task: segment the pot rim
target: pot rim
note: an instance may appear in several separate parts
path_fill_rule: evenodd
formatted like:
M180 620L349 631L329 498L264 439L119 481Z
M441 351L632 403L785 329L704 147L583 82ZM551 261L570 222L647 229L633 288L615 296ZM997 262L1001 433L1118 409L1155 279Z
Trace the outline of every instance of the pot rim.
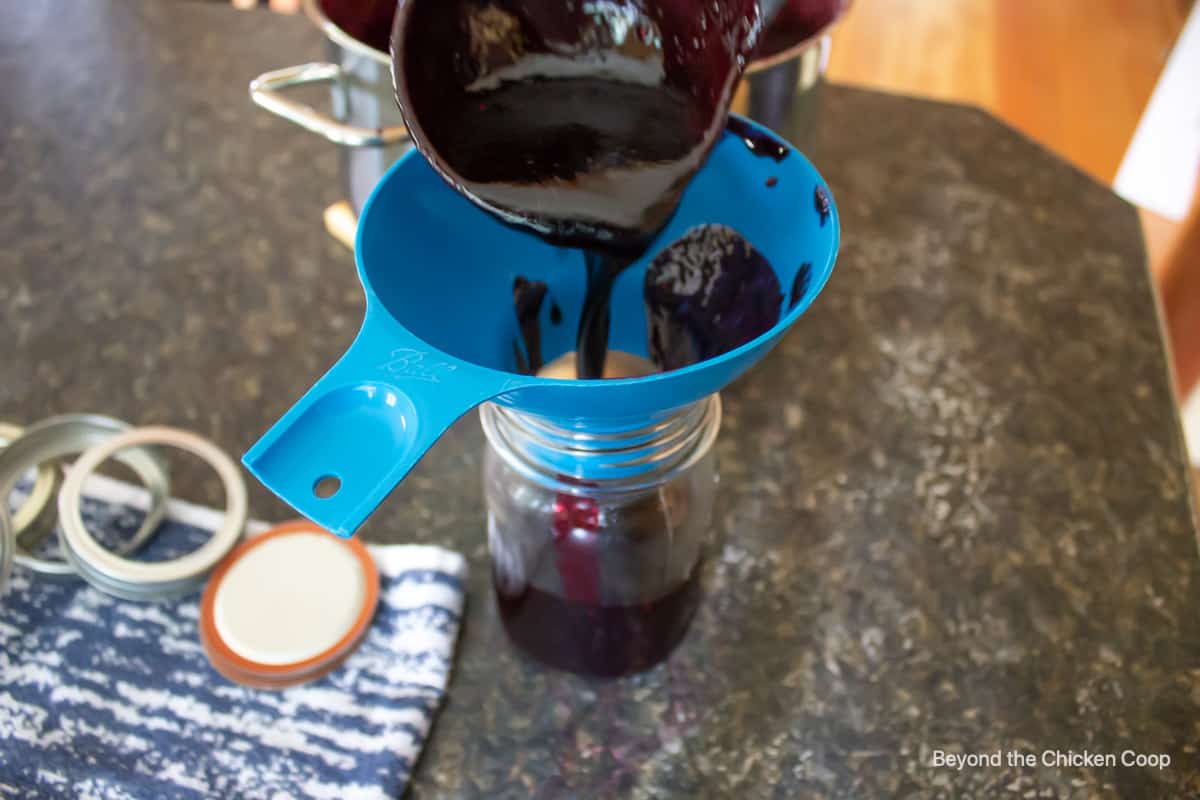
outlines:
M381 64L390 70L391 64L391 58L389 53L378 50L357 39L342 29L327 16L320 5L320 0L304 0L303 6L305 14L326 37L339 46L359 55L369 58Z
M767 70L786 62L800 58L811 48L819 43L842 20L852 4L854 0L841 0L838 10L825 26L814 32L807 38L792 45L772 55L751 61L746 70L747 75Z
M342 29L327 16L321 7L321 0L304 0L303 5L305 14L324 35L336 44L352 52L373 60L391 69L391 53L378 50L357 39ZM852 0L844 0L838 12L826 26L806 39L769 57L751 62L745 71L747 75L766 70L785 62L796 59L828 33L844 16L851 4Z

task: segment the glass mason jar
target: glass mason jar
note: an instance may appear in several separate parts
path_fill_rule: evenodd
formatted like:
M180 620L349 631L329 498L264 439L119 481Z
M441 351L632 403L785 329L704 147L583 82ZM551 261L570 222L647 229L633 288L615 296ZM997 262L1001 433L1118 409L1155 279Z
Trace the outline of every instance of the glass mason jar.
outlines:
M591 424L575 427L492 404L481 407L481 421L489 443L483 467L493 579L499 613L510 639L541 662L577 673L611 677L644 670L663 660L683 638L700 600L699 576L710 538L717 472L712 447L720 426L720 397L713 395L653 423L643 419L599 428Z

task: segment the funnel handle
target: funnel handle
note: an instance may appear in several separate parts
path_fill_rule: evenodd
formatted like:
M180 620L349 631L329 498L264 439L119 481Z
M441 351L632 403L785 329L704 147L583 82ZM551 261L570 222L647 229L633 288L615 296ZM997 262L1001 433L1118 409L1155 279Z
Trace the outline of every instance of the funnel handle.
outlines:
M243 456L243 463L256 478L288 504L320 526L344 538L352 535L428 450L455 421L477 405L515 387L514 377L486 370L433 351L392 320L369 314L357 338L340 360Z

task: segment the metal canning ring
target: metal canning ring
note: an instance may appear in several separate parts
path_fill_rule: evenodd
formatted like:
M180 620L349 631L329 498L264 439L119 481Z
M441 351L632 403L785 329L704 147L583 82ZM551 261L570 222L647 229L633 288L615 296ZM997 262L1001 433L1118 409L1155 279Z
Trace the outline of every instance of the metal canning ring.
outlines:
M247 492L243 477L236 463L214 443L194 433L166 427L149 427L124 432L95 445L82 454L69 471L57 499L64 551L83 577L98 590L129 600L159 600L184 594L199 588L207 575L239 541L247 516ZM168 445L187 451L203 459L216 471L224 486L227 506L220 528L201 547L173 560L158 562L133 561L108 550L98 543L84 525L80 510L82 487L88 475L104 460L130 448L149 445Z
M130 428L128 424L105 416L90 414L72 414L48 418L28 428L0 453L0 496L6 497L24 472L31 467L88 449ZM134 470L151 494L150 508L137 532L120 548L124 552L133 552L153 535L165 515L167 499L169 495L169 480L165 465L148 451L140 449L121 453L117 459ZM36 557L22 548L16 538L6 504L0 503L0 529L7 526L13 561L46 576L62 578L75 576L77 572L69 560L55 560Z
M57 474L53 464L38 464L34 484L28 496L18 509L11 516L11 520L14 536L19 536L31 526L53 498L57 487ZM0 422L0 451L21 436L24 429L19 426ZM8 502L6 496L3 502Z
M36 552L47 539L54 534L57 528L57 502L50 502L32 522L29 526L17 533L17 546L27 552ZM56 498L58 490L65 475L65 464L55 464L51 498Z

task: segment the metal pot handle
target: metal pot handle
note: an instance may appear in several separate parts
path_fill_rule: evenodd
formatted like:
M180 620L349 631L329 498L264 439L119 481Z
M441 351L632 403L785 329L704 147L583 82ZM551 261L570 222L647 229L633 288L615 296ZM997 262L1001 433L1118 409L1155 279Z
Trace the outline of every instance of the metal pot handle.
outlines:
M283 90L291 87L338 80L342 75L340 65L331 63L313 62L264 73L249 83L250 95L255 104L335 143L350 147L384 147L405 141L409 137L404 125L381 128L365 128L345 124L307 105L284 97Z

